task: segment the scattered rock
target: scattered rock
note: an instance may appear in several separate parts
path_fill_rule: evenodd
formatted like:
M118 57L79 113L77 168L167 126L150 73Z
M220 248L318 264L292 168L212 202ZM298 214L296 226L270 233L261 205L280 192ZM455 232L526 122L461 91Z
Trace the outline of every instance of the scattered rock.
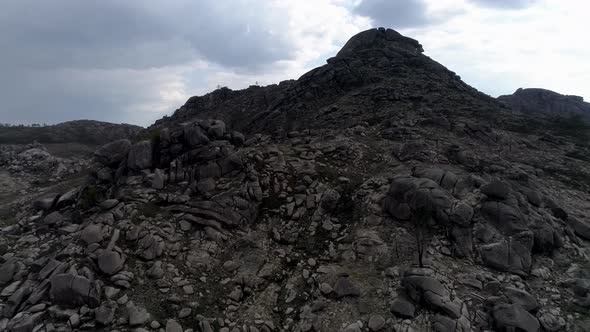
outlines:
M144 325L149 319L150 321L151 316L147 311L146 309L137 307L133 304L130 301L127 305L127 309L129 317L129 325L132 326L137 326Z
M183 332L182 326L179 323L172 319L169 319L166 324L166 332Z
M392 313L397 316L403 318L411 318L415 317L415 306L410 302L406 300L399 298L397 298L392 304L391 309Z
M89 245L94 243L98 243L102 241L103 239L102 227L98 224L90 224L82 230L81 234L81 238L85 243Z
M385 326L385 319L380 315L374 315L369 318L368 326L371 331L378 331L382 330Z
M98 255L98 265L101 271L102 272L110 276L115 274L121 270L125 261L125 258L119 252L107 250L105 250Z

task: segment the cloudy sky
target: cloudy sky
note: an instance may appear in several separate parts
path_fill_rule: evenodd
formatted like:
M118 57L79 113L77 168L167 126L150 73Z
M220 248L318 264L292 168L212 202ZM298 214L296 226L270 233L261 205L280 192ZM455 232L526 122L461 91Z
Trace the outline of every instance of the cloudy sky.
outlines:
M588 40L590 3L586 0L245 0L111 0L91 1L69 0L2 0L0 12L0 123L53 123L76 119L90 119L146 125L166 114L170 114L191 96L207 93L219 85L239 89L257 83L265 85L300 76L310 69L323 64L354 34L371 27L386 26L419 40L424 46L426 54L459 74L467 83L492 96L511 93L519 87L543 87L567 94L581 95L590 100L590 44Z

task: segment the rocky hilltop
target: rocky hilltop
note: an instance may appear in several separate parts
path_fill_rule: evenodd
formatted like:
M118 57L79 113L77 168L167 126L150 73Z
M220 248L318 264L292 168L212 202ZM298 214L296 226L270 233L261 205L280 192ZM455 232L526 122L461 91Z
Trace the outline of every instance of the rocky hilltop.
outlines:
M521 88L511 95L505 95L498 97L498 100L505 103L515 110L525 113L543 115L553 117L569 117L576 116L590 124L590 103L584 102L583 98L579 96L568 95L564 95L545 89L533 88L523 89Z
M458 76L426 56L418 42L387 28L367 30L353 37L333 59L296 80L238 91L220 89L204 96L191 98L174 114L156 122L142 141L116 140L97 149L84 184L69 183L61 187L35 188L16 200L0 202L10 214L0 229L0 330L17 331L115 330L120 331L350 331L464 331L590 331L590 196L589 143L556 128L551 121L516 112L462 82ZM20 172L36 172L27 165Z
M429 109L432 113L445 112L452 108L453 114L484 112L500 107L495 100L480 93L463 82L456 74L424 55L422 47L417 41L403 36L393 30L380 30L374 29L360 33L352 38L335 57L328 59L326 64L307 73L297 80L286 81L266 87L253 87L235 92L224 87L202 97L192 97L170 117L156 122L155 128L188 120L195 117L206 118L218 118L234 129L249 133L285 133L295 130L330 128L338 129L349 128L363 122L373 124L382 122L407 110Z
M30 144L35 141L46 144L51 143L70 143L74 142L78 143L94 145L102 145L117 139L132 138L142 131L142 127L126 124L118 124L89 120L76 120L48 126L40 127L21 127L17 126L7 127L0 127L0 144Z

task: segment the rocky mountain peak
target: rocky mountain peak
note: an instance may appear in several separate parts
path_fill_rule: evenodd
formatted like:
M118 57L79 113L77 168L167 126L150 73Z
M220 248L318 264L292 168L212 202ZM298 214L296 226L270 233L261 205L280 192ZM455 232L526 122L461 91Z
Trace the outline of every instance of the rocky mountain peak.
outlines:
M337 54L337 57L352 57L360 55L366 52L373 52L377 50L393 52L405 52L416 55L421 53L424 51L422 45L417 41L411 38L404 36L392 29L380 27L368 30L359 33L352 37Z
M392 103L404 110L413 107L428 107L437 112L446 101L457 97L462 106L473 105L472 109L497 108L497 102L466 84L454 73L422 53L423 49L418 41L404 36L391 29L380 28L367 30L352 37L334 57L327 59L327 63L304 74L298 79L264 87L252 87L242 90L219 89L207 95L192 97L170 117L157 121L154 127L163 127L187 121L193 118L213 118L223 120L234 129L248 133L281 133L312 128L346 128L362 122L379 122L389 117ZM374 112L360 112L356 110L370 108Z

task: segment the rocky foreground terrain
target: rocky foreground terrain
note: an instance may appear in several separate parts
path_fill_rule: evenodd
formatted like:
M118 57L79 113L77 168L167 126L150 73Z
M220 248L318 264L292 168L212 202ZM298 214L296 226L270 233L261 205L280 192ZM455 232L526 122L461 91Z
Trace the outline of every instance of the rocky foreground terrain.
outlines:
M390 29L372 29L354 36L333 59L295 81L237 91L222 88L202 97L193 97L173 115L156 122L138 140L120 139L98 148L82 177L65 177L58 186L45 183L23 188L17 180L3 193L0 241L0 330L15 331L266 331L456 331L590 331L590 179L588 142L543 118L518 112L464 84L457 75L424 55L421 44ZM34 162L26 162L28 149L7 153L15 157L1 166L9 179L44 178Z

